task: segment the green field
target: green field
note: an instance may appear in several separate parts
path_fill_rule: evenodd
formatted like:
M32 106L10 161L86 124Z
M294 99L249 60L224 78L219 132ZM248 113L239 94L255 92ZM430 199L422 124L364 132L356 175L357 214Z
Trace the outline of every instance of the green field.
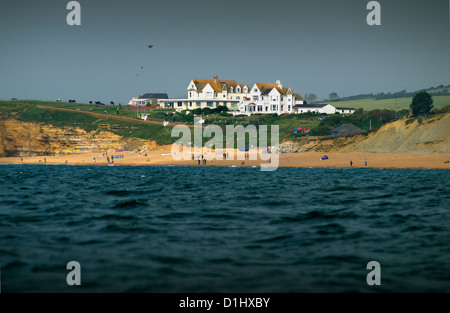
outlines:
M366 111L377 109L389 109L399 111L397 110L408 109L412 101L412 97L407 98L389 99L380 100L368 99L347 101L331 102L332 105L336 107L351 107L357 109L362 108ZM450 96L433 96L433 106L439 108L443 107L450 104Z
M97 105L29 100L0 101L0 119L14 118L23 121L51 124L57 127L78 127L87 131L96 131L107 130L127 138L139 138L147 140L154 140L159 144L170 144L180 139L171 137L172 127L165 127L161 124L163 120L178 124L193 124L193 115L185 112L178 113L166 110L157 110L147 111L154 121L146 122L138 119L136 111L130 110L128 106ZM257 129L262 125L268 125L269 135L271 125L279 125L280 143L287 140L296 141L304 140L306 136L329 136L331 130L342 124L352 124L366 131L376 129L389 122L394 121L397 117L392 111L395 107L388 107L392 100L357 100L353 101L332 103L344 107L363 107L367 112L360 114L342 114L328 115L324 121L318 121L320 115L311 113L303 114L284 114L279 116L275 114L254 115L250 117L244 116L231 116L224 113L204 115L205 122L204 126L211 125L217 125L221 127L225 136L226 125L254 125ZM450 96L434 97L436 107L444 107L450 100ZM395 109L408 109L409 104L410 98L398 100ZM311 133L292 133L297 128L309 128ZM76 110L74 111L56 111L47 107ZM399 114L399 118L408 114L407 110ZM88 115L91 113L98 113L94 116ZM373 108L378 108L377 110L367 111ZM115 114L119 107L119 115Z

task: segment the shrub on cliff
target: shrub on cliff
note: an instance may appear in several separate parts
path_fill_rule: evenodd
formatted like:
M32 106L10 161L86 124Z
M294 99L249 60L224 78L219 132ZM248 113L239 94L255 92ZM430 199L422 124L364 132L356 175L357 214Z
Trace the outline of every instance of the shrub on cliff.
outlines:
M432 102L433 104L433 100L431 95L425 91L420 92L416 93L412 100L410 107L412 111L412 116L417 116L423 114L429 114L431 110L433 107Z

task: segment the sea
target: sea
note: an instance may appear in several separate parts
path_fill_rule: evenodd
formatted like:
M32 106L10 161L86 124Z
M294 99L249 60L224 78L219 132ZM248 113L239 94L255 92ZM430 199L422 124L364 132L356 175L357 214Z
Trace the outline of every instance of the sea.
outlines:
M0 165L0 274L1 292L36 293L59 292L166 293L328 293L355 292L371 293L414 292L450 292L450 170L372 169L280 168L272 172L262 171L258 168L237 167L89 166L61 165ZM74 260L78 266L68 266ZM76 276L81 285L74 284Z

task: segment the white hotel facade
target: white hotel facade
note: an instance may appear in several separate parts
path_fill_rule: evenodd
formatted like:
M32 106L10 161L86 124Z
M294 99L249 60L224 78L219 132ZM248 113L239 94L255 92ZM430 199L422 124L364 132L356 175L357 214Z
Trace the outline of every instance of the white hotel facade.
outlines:
M214 76L212 80L203 80L195 79L191 80L187 88L188 95L188 99L160 99L159 104L160 108L170 108L178 111L208 108L213 109L222 106L226 106L231 114L235 115L242 114L248 115L255 114L298 114L311 112L333 114L337 112L342 113L353 113L355 109L347 108L340 110L329 104L321 104L305 105L302 97L300 93L294 93L290 87L284 87L278 79L275 84L267 83L256 83L252 86L245 84L239 84L234 80L219 80L218 76Z
M164 99L160 100L160 108L172 108L178 111L195 109L208 107L212 109L222 106L226 106L232 114L253 114L258 113L262 114L273 113L294 113L294 105L303 103L303 99L300 94L295 94L290 87L282 87L280 80L274 84L256 83L251 87L246 84L239 84L234 80L221 80L216 76L211 80L201 80L195 79L190 82L187 88L188 94L188 99Z

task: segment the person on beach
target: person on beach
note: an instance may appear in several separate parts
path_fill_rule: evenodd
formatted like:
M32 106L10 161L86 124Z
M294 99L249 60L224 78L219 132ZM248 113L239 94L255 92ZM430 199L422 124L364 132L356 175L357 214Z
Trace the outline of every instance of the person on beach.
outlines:
M68 160L66 160L65 163L66 165L68 162Z
M96 158L94 156L93 160L95 164L96 161Z
M21 157L21 161L23 164L23 157Z
M46 158L44 158L44 163L46 163Z
M351 160L350 163L350 167L352 167L353 162Z
M367 158L365 161L365 166L367 166Z
M197 161L198 161L198 165L200 165L200 158L198 156Z

